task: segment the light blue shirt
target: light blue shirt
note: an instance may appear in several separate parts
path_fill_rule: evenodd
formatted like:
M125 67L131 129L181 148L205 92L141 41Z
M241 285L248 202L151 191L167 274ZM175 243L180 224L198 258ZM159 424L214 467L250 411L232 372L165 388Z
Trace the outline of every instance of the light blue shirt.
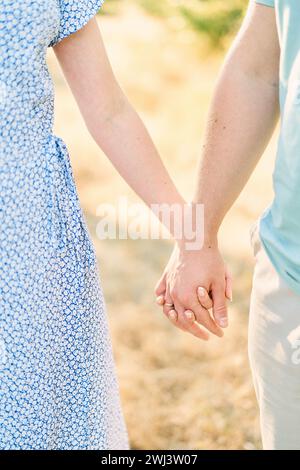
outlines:
M294 291L300 293L300 0L256 0L256 2L270 7L274 7L277 19L278 31L281 50L280 73L280 94L281 126L275 168L273 176L273 181L275 196L271 205L263 214L260 220L260 237L267 253L276 269Z

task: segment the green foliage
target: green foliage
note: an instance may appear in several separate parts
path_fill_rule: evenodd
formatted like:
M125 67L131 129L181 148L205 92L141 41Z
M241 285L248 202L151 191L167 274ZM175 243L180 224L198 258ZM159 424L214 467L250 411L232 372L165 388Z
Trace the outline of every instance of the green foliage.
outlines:
M183 18L187 26L192 28L198 33L209 40L213 47L220 47L225 39L237 30L244 14L249 0L107 0L107 4L115 5L118 3L131 2L135 3L152 15L163 17L176 17Z
M166 0L135 0L136 2L137 3L149 13L153 15L160 16L167 16L168 12L170 12L170 5L168 5L168 1Z
M207 36L213 46L218 47L222 45L222 41L229 35L236 31L245 12L245 7L247 3L243 0L228 0L221 2L217 0L199 0L192 2L185 2L184 6L180 6L180 12L189 24L198 32ZM189 4L195 4L190 7Z

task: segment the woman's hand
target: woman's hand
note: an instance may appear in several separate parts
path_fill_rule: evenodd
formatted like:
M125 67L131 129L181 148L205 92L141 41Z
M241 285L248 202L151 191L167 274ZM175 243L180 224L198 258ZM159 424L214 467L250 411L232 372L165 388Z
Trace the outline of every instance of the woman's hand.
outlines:
M223 331L228 325L227 299L232 299L232 293L231 278L227 270L217 247L205 247L196 252L183 249L176 245L162 277L158 283L155 290L158 304L162 306L165 314L177 327L192 334L200 339L209 340L209 331L218 337L223 337Z

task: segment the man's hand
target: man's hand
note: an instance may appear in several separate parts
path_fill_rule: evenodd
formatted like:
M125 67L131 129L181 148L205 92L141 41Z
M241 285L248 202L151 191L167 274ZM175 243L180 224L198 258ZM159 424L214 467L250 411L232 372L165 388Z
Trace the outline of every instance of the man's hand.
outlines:
M280 49L275 10L249 1L249 9L240 31L227 56L217 83L210 109L202 148L197 187L193 201L204 205L205 211L206 242L201 250L188 252L178 245L175 249L162 278L156 288L159 303L164 305L164 312L178 326L203 339L208 339L208 331L221 336L222 330L228 323L226 297L231 298L231 281L217 247L216 236L225 216L244 187L269 141L278 118L279 102L279 77ZM208 312L213 306L213 316ZM204 297L199 296L200 292L204 292Z
M222 328L228 327L228 316L226 298L231 299L232 293L231 278L227 270L217 247L203 248L197 252L185 250L176 245L162 277L156 287L155 292L159 304L163 306L163 310L166 316L179 328L190 333L203 340L208 340L210 332L220 337L224 336ZM209 314L212 308L213 315Z

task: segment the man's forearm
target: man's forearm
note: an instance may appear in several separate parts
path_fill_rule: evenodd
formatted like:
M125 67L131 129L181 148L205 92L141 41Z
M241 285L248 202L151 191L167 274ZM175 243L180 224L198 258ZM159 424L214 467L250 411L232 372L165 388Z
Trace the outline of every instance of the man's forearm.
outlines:
M255 41L251 23L254 19L256 30L259 19L253 17L257 12L250 11L245 26L245 30L237 40L226 62L218 82L209 114L206 132L204 140L197 187L194 201L203 203L205 208L205 244L210 245L215 244L219 227L225 215L236 199L245 185L264 150L271 136L278 117L278 64L279 48L271 33L266 40L273 41L268 50L261 50L256 46L257 50L249 51ZM272 54L267 65L262 61L263 55ZM274 19L274 31L276 31L275 18ZM271 17L268 22L273 22Z

